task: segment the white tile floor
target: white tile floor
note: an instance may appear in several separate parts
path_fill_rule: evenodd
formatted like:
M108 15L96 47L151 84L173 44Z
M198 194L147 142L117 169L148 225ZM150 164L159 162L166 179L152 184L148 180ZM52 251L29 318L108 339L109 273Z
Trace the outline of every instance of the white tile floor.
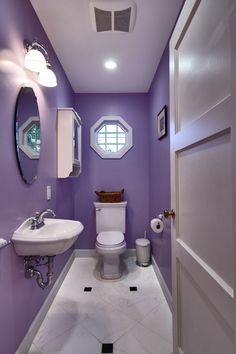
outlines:
M102 350L102 343L113 343L113 354L172 354L172 333L171 314L152 267L143 268L136 266L135 259L131 257L124 261L125 270L122 279L115 281L105 281L100 279L98 269L97 258L76 258L55 299L44 321L41 326L28 354L100 354ZM129 286L137 286L137 293L129 290ZM92 287L92 292L84 292L84 287Z

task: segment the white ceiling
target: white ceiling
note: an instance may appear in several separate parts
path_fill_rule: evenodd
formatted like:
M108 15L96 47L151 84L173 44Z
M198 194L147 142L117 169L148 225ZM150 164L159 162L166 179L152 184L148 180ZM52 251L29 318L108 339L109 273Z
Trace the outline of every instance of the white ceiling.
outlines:
M30 0L50 40L72 86L76 93L96 93L147 92L149 88L178 13L181 6L182 0L135 0L137 7L137 17L133 33L97 33L93 32L89 9L90 0L52 0L48 1L36 0ZM106 58L115 58L119 66L116 71L109 72L103 67L103 63Z

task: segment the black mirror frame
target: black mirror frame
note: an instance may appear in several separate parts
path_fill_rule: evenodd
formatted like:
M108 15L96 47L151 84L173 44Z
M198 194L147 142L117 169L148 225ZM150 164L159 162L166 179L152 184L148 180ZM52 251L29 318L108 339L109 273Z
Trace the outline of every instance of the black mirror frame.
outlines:
M38 111L39 112L37 101L37 98L35 94L33 89L30 87L21 87L21 88L17 97L15 109L14 118L14 140L16 157L18 168L21 176L23 180L26 184L30 185L37 179L37 175L35 175L31 180L27 179L22 168L19 157L19 149L18 138L17 134L18 134L17 128L17 124L19 112L19 103L21 99L23 94L28 91L31 90L35 97L36 102Z

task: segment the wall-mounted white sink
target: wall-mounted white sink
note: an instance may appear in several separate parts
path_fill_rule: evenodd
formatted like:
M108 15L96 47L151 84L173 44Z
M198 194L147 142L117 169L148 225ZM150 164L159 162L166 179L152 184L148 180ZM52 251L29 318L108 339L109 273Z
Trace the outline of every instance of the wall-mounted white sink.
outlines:
M38 229L34 230L31 229L32 218L29 218L21 224L21 225L14 233L12 239L16 253L20 256L31 256L35 255L42 256L52 256L60 254L64 252L70 248L74 243L77 239L79 234L83 231L84 228L81 222L72 220L56 219L45 218L44 221L45 225Z

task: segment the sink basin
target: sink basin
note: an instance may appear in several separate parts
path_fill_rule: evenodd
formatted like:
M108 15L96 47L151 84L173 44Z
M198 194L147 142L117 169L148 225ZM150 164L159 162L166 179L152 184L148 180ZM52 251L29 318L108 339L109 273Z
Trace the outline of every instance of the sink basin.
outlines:
M84 228L81 222L72 220L57 219L53 219L47 218L44 219L45 225L39 229L31 230L31 219L29 218L21 224L21 225L14 233L12 239L16 253L20 256L52 256L60 254L64 252L70 248L74 243L77 239L79 234L83 231Z

